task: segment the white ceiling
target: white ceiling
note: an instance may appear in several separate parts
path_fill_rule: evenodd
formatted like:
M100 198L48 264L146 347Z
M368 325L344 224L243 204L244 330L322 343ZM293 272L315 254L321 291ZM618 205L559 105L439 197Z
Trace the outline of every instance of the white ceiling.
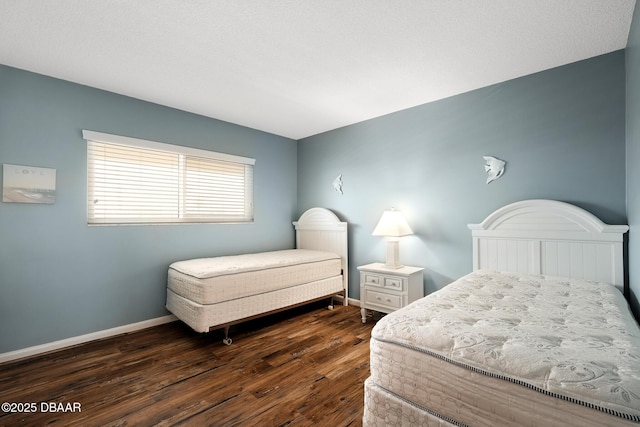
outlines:
M283 136L298 139L510 79L625 48L636 0L179 0L0 0L0 63L250 127Z

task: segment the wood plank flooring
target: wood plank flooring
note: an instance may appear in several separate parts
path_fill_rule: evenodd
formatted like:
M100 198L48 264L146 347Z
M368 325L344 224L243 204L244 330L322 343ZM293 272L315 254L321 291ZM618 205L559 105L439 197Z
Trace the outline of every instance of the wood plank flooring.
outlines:
M0 425L7 426L151 426L358 426L362 424L363 406L363 383L369 374L369 338L374 322L361 323L359 308L338 306L331 312L323 301L232 327L230 335L234 342L231 346L222 345L222 331L198 335L180 321L19 361L0 364L0 402L36 403L34 413L0 413ZM63 405L63 409L72 409L75 402L81 405L81 412L52 412L50 402Z

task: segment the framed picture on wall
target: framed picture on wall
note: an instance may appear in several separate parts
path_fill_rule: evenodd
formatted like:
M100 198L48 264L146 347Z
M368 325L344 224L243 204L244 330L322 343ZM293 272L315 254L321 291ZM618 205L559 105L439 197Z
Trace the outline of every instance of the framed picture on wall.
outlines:
M56 189L56 171L55 169L7 164L3 164L3 187L2 202L21 203L51 204L55 203Z

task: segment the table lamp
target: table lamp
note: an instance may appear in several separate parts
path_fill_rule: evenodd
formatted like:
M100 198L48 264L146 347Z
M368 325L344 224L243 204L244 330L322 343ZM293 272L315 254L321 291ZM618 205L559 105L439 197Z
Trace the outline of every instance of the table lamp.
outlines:
M391 210L386 210L379 221L372 234L375 236L385 236L387 240L386 262L384 267L392 269L397 269L403 267L399 262L399 237L414 234L401 212L397 211L392 208Z

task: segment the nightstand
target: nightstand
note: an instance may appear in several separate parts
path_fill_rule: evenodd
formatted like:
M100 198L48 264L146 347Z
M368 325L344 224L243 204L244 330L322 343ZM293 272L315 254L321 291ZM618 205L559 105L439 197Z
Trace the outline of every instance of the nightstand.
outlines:
M362 322L366 324L366 310L369 309L385 313L389 313L407 305L412 302L424 296L423 279L423 268L406 266L396 269L384 267L384 263L374 263L357 267L360 272L360 302Z

